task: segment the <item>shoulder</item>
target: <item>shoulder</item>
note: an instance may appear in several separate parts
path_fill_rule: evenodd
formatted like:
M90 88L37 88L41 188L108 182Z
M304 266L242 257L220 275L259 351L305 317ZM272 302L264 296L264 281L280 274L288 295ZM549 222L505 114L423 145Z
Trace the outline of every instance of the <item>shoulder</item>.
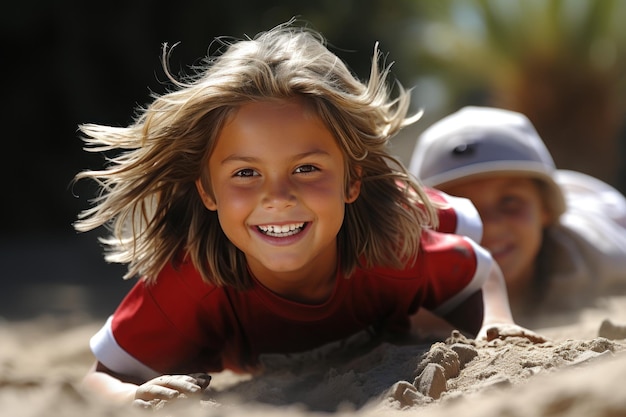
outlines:
M128 316L138 317L140 310L147 317L155 315L162 315L166 317L183 316L187 314L195 314L194 312L202 304L207 304L207 298L218 299L223 292L221 288L204 281L198 271L191 262L184 261L179 263L168 262L153 282L139 280L127 295L117 309L115 315L115 320L119 321L124 319Z
M443 233L427 229L422 232L418 254L409 261L403 269L377 267L372 270L373 273L392 278L414 279L424 281L454 275L458 277L462 276L471 277L479 273L479 271L490 266L492 259L485 249L481 247L471 239L465 236L449 233Z
M546 236L551 252L545 255L550 258L553 279L559 278L572 288L579 288L574 284L575 278L580 282L597 286L611 286L615 283L626 283L626 198L613 187L598 179L579 172L564 170L559 170L555 178L564 191L568 208L561 216L557 224L553 225Z
M219 319L220 312L225 314L228 307L228 295L225 288L216 286L204 281L191 262L184 262L180 264L169 264L164 267L154 282L138 281L115 310L111 322L111 328L116 339L128 349L135 345L134 338L142 334L149 334L155 341L158 336L160 343L171 343L184 341L198 345L205 343L206 334L218 332L214 330L222 324ZM164 341L163 335L167 335L168 341Z
M561 188L566 199L567 207L567 213L575 213L579 215L587 214L587 215L610 220L623 228L626 228L626 197L616 189L610 185L596 178L580 172L567 170L558 170L555 175L555 179Z
M626 257L626 198L618 191L608 184L598 179L579 172L564 170L559 170L556 175L556 180L562 188L566 197L567 209L553 229L574 242L584 253L593 254L593 259L601 259L607 257L618 259Z
M452 196L441 191L426 187L425 191L429 198L435 205L437 212L439 221L438 232L449 233L466 236L477 242L481 242L483 229L481 219L477 210L471 201L465 198Z
M170 288L173 286L180 287L198 299L216 291L219 287L205 281L198 270L190 260L185 259L179 262L169 262L161 271L156 281L156 286L160 285L163 288Z
M458 268L460 264L469 267L483 261L483 258L490 258L486 251L476 243L473 239L460 235L448 233L442 233L430 230L426 230L422 234L420 248L420 252L417 258L418 262L431 264L430 268Z
M375 285L384 287L383 292L390 288L417 289L421 295L421 304L427 309L444 314L472 294L480 290L489 275L494 262L488 252L477 244L471 239L458 235L425 230L422 235L419 253L404 269L400 270L378 268L373 272L378 274L377 278L383 277Z

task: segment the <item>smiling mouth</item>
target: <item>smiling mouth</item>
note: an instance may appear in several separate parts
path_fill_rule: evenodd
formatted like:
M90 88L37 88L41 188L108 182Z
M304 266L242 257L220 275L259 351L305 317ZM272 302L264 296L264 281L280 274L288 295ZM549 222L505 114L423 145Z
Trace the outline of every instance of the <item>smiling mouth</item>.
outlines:
M269 225L257 226L257 229L262 233L268 236L275 237L285 237L292 236L301 232L305 228L306 223L292 223L294 224L276 225Z
M506 246L501 246L488 248L489 251L493 257L499 257L505 255L511 251L511 247L508 245Z

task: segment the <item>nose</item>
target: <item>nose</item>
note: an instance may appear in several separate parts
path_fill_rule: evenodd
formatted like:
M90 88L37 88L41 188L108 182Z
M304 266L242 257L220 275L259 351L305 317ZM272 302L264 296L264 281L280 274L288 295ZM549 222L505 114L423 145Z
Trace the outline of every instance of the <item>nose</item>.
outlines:
M483 223L483 242L498 236L499 232L503 229L504 223L502 214L497 210L483 209L479 209L480 216Z
M295 187L294 186L289 179L282 176L277 176L267 175L264 182L262 202L264 208L271 209L281 209L290 207L295 205L296 199Z

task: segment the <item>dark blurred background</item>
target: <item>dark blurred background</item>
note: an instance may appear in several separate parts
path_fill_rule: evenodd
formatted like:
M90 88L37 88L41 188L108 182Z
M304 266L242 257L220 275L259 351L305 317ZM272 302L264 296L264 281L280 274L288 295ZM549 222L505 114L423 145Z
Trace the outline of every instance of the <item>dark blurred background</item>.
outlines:
M178 43L171 60L174 72L185 72L205 55L216 36L249 37L296 16L324 34L332 48L361 78L366 78L375 41L393 64L393 75L406 87L414 87L414 110L424 108L424 119L393 140L392 150L407 163L417 134L431 123L467 104L498 106L527 113L546 142L560 168L574 169L596 176L624 192L626 188L626 140L624 119L626 114L626 2L615 0L530 1L377 0L175 1L44 2L36 1L5 3L0 19L4 91L1 115L3 134L2 193L0 237L0 317L15 320L44 314L104 316L110 313L133 282L123 281L124 266L105 264L97 238L103 230L78 235L71 226L79 212L87 207L95 189L92 183L70 184L77 171L102 167L102 156L84 152L76 129L81 122L124 126L132 121L135 108L149 102L151 92L162 93L166 87L160 61L162 43Z

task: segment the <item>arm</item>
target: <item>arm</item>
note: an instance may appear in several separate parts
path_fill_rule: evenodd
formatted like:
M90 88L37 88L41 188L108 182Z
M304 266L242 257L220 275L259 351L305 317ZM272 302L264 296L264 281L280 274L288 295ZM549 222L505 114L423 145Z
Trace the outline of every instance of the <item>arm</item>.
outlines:
M510 308L508 298L506 286L502 273L496 262L492 262L488 277L482 287L482 297L484 313L481 328L476 339L491 340L498 338L502 339L513 336L525 337L535 343L546 342L545 338L529 330L515 324Z
M502 323L503 324L514 324L514 322L510 308L506 286L502 273L497 263L493 261L488 276L482 288L484 312L482 327L488 326L492 324Z
M426 187L425 190L432 202L436 204L439 223L437 230L444 233L451 233L468 237L477 242L481 242L483 231L483 225L479 214L472 202L468 199L449 195L439 190Z
M197 285L193 288L199 293L205 289L200 277L188 264L182 265L180 270L176 270L169 264L158 276L158 285L146 285L145 280L139 280L98 332L90 339L89 346L97 360L82 381L83 387L109 400L119 403L140 403L144 406L198 392L198 385L202 388L207 386L210 378L205 374L179 375L164 375L157 369L179 369L179 360L190 362L189 358L197 353L195 344L182 334L194 332L190 329L199 322L191 320L197 316L198 306L190 300L188 286L180 284L182 279L188 279L187 284ZM147 363L158 357L159 366L150 367ZM173 322L170 313L175 311L177 320ZM202 364L196 364L197 369L206 370ZM125 346L133 352L128 352Z
M475 292L457 305L447 313L439 317L425 311L421 311L411 319L413 326L422 332L426 330L437 335L444 333L449 334L451 330L457 329L473 337L490 340L500 336L500 332L507 328L511 335L523 335L526 330L516 326L510 312L504 279L497 264L493 262L487 279L480 290Z
M83 380L83 386L88 390L96 393L114 402L122 404L133 404L141 407L150 408L163 401L171 401L191 395L201 393L209 384L211 377L205 374L181 375L163 375L146 382L140 381L117 374L106 367L101 362L96 362Z
M131 403L134 399L138 385L130 382L124 382L120 377L116 375L99 362L96 361L82 381L82 386L88 390L99 394L117 403Z
M474 336L478 339L489 341L498 338L503 338L515 336L524 337L536 343L547 341L543 337L529 330L515 324L509 305L505 282L497 263L493 262L487 279L483 285L481 290L474 293L441 318L447 322L455 328Z
M433 300L427 298L418 314L412 317L412 327L420 333L425 324L429 325L428 330L432 329L432 319L436 318L440 322L446 321L440 327L445 328L446 323L477 338L489 340L511 336L522 336L534 341L545 341L542 337L515 324L510 309L507 291L503 275L499 267L488 251L470 239L455 235L431 232L423 233L421 259L424 275L432 287L431 293L439 296ZM423 309L430 309L433 314L425 315Z
M473 317L482 317L482 323L478 327L475 321L471 322L474 329L480 327L476 339L489 341L497 338L504 339L508 337L524 337L535 343L546 342L545 338L529 330L519 326L515 322L511 312L506 284L500 268L497 263L485 249L473 243L478 262L477 275L483 278L480 291L476 291L474 295L468 297L447 314L449 320L468 320ZM476 304L482 302L482 314L477 314ZM482 300L478 297L477 293L482 293Z

